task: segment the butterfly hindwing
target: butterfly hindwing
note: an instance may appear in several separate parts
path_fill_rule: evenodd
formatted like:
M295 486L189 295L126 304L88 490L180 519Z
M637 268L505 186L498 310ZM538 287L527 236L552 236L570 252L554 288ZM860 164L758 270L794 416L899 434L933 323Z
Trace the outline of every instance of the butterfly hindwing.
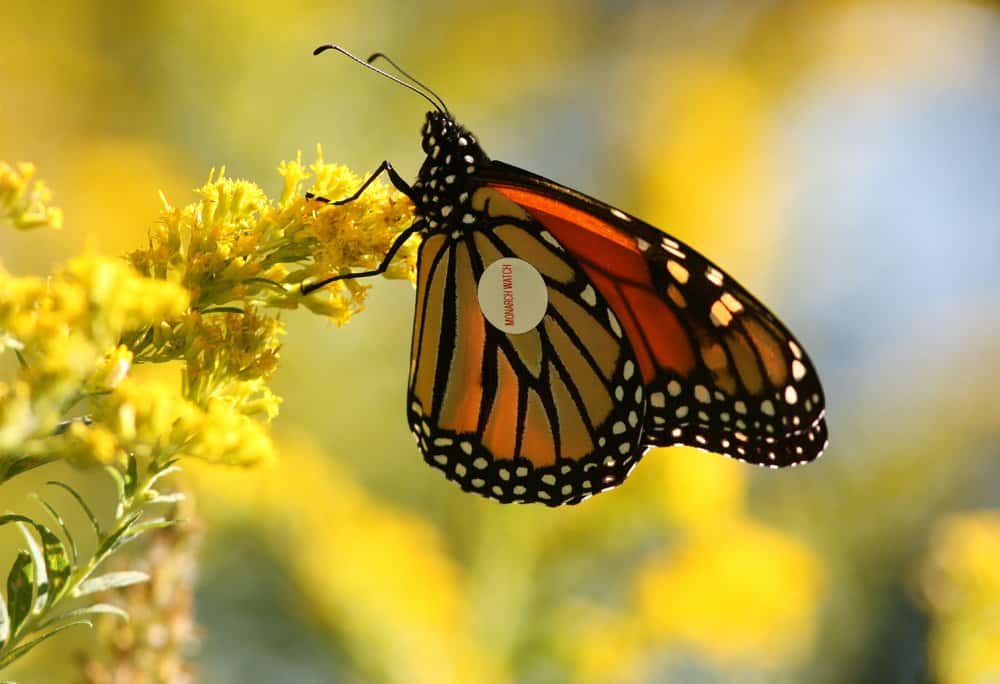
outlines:
M482 188L473 195L470 208L475 219L464 232L429 234L420 247L418 266L417 298L407 412L410 425L426 461L467 490L503 501L539 501L551 505L574 503L622 482L640 457L645 401L644 383L630 343L613 309L565 247L526 212L495 190ZM505 334L482 316L476 287L485 269L498 259L511 257L527 261L542 275L548 298L546 313L537 327L522 334Z
M823 395L816 370L797 341L779 320L741 285L693 249L628 214L531 173L495 161L480 173L482 180L526 211L563 244L618 316L635 353L646 388L647 400L644 443L651 445L687 444L761 465L779 467L813 460L825 449L827 438Z

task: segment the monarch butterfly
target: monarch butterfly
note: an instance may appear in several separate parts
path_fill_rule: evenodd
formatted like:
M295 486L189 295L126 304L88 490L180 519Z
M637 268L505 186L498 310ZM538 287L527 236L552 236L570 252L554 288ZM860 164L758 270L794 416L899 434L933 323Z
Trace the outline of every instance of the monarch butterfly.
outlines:
M815 367L789 330L747 290L691 247L623 211L530 172L488 158L473 134L456 122L442 99L379 52L365 62L338 46L323 45L313 53L335 50L424 97L432 105L421 133L426 158L412 187L385 160L355 194L332 204L352 202L382 173L415 204L416 221L399 235L377 269L330 277L302 287L304 295L336 280L384 273L399 247L414 234L421 236L407 406L408 423L426 462L469 491L503 502L539 502L552 506L577 503L622 483L649 447L688 445L768 467L794 466L818 458L828 443L823 393ZM377 57L387 60L408 83L370 64Z

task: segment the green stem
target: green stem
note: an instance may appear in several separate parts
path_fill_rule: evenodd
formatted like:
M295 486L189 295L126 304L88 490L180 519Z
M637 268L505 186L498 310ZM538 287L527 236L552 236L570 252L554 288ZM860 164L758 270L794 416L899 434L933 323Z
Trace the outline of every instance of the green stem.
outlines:
M78 568L71 573L66 583L58 593L52 596L41 611L31 613L21 625L16 634L12 634L0 650L0 671L17 657L14 653L20 644L55 614L59 606L68 598L73 598L75 592L111 554L118 547L108 544L110 540L123 537L138 520L137 514L141 514L149 498L148 493L157 477L170 464L162 465L151 463L138 483L132 495L125 498L122 505L117 508L114 525L98 538L94 554L84 566Z

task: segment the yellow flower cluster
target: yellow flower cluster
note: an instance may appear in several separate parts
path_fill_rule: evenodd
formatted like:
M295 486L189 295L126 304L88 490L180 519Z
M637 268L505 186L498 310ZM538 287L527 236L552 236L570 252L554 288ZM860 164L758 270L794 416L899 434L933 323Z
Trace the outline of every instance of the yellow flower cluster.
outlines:
M7 223L21 230L42 227L57 229L62 226L62 213L60 209L48 206L53 194L42 181L33 180L36 170L34 164L23 162L12 165L0 159L0 223Z
M363 308L367 287L348 280L303 297L301 283L378 264L398 234L414 219L408 199L377 182L359 200L340 206L304 199L305 183L312 176L312 192L334 198L351 195L363 181L344 167L323 162L321 156L307 169L298 158L278 167L284 182L281 198L272 201L253 183L213 173L194 202L179 210L166 203L144 249L130 253L125 263L91 255L75 259L49 279L15 278L0 268L0 352L11 350L22 364L17 378L0 382L0 482L28 468L61 457L80 463L118 463L127 453L160 462L182 456L235 465L250 465L274 459L275 450L264 426L277 415L280 400L268 386L278 362L282 322L264 309L304 306L341 324ZM49 194L41 182L32 182L33 166L0 164L0 216L20 227L59 224L59 213L44 206ZM179 362L179 391L161 383L135 380L134 366ZM401 249L388 277L413 279L416 253L412 244Z
M824 584L820 564L807 546L785 534L754 521L746 512L747 471L742 464L687 448L671 448L647 454L638 483L649 500L651 511L659 504L664 526L674 531L670 545L647 556L627 578L626 609L620 613L587 604L567 611L568 659L576 665L577 682L644 681L649 662L663 663L663 656L675 652L696 653L716 667L774 669L795 664L810 652L815 630L814 621Z
M334 200L352 195L364 180L341 165L324 163L319 149L316 161L307 168L299 159L282 163L278 168L284 184L280 199L272 202L255 183L213 174L198 192L200 200L180 210L166 203L159 222L150 233L150 247L130 253L130 262L144 275L178 281L191 293L193 310L202 311L235 304L285 308L303 306L342 325L363 307L368 286L348 280L303 297L298 286L306 282L359 268L370 269L376 267L398 234L413 221L412 206L406 197L381 183L372 184L358 200L339 207L304 198L306 181L312 177L311 192ZM417 246L411 242L400 251L386 275L391 278L414 278Z
M918 590L932 618L930 641L930 661L937 680L943 684L968 684L1000 680L1000 513L992 511L953 515L940 522L932 534L930 551L920 571Z
M74 258L47 280L32 277L16 278L0 267L0 349L14 352L21 363L19 375L10 382L0 380L0 475L19 457L51 458L65 447L65 435L54 434L61 421L81 402L111 393L126 376L131 363L131 352L116 345L124 330L152 325L164 319L178 316L188 307L186 291L171 283L142 278L122 262L92 256ZM91 452L97 460L107 461L108 447L103 440L102 447Z

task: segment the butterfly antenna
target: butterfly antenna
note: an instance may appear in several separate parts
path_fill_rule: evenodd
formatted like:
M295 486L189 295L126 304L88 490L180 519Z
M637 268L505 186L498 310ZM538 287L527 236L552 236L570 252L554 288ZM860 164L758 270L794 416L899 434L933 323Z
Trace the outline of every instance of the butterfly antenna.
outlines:
M411 75L402 68L393 60L385 54L380 52L376 52L369 57L367 61L371 65L376 59L383 59L396 69L396 71L413 83L421 88L435 98L441 105L444 109L445 113L450 113L446 104L441 97L425 84Z
M425 93L412 85L374 66L354 55L345 49L335 45L326 44L319 47L313 51L313 55L318 55L329 50L336 51L369 69L398 84L418 94L429 102L439 112L446 113L439 104L432 99Z

